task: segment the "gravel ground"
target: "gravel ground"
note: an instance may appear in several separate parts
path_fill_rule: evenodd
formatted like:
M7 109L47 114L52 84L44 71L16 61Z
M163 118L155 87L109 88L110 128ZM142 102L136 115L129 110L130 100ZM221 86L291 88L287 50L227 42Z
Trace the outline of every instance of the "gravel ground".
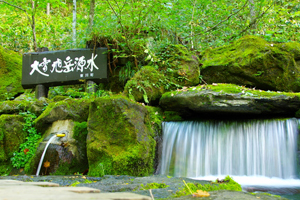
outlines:
M91 177L79 175L69 176L28 176L0 176L0 179L7 179L18 180L28 182L52 182L60 184L62 186L89 187L99 189L103 192L130 192L143 195L151 196L149 190L143 190L142 183L144 186L149 183L164 183L170 187L158 189L152 189L151 192L155 199L196 199L191 195L178 198L174 198L174 194L184 186L183 179L188 183L196 183L205 184L209 181L192 180L194 179L182 178L168 177L160 175L156 175L147 177L137 177L121 175L119 176L113 176L107 175L103 177ZM215 191L209 192L211 196L202 199L208 199L223 200L227 199L234 200L247 200L262 199L266 200L285 199L274 196L268 195L261 193L252 194L245 192L228 191L222 190L224 191Z

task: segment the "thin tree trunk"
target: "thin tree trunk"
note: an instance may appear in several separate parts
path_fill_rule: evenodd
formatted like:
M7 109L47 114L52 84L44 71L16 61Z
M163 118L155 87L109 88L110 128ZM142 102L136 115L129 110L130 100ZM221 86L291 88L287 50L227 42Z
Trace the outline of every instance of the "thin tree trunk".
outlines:
M254 29L256 29L256 23L252 23L256 18L256 12L254 0L249 0L250 17L250 24L252 24L250 28L252 29L250 30L254 32Z
M50 3L47 3L47 15L50 15Z
M76 45L76 0L73 0L73 44L75 48Z
M90 3L90 7L89 22L89 31L93 31L92 30L94 22L95 5L95 0L91 0Z
M34 51L37 52L37 45L36 38L35 23L35 2L32 0L32 22L31 27L32 25L33 39L33 43Z

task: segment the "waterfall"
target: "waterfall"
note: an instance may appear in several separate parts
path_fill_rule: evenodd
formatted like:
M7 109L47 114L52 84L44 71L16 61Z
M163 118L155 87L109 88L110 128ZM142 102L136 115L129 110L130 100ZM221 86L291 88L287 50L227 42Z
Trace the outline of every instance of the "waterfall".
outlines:
M253 176L275 177L283 179L296 178L297 165L296 161L297 145L298 123L298 119L290 119L262 120L250 120L241 122L235 121L205 121L163 122L163 146L160 173L173 176L182 177L197 177L214 175Z

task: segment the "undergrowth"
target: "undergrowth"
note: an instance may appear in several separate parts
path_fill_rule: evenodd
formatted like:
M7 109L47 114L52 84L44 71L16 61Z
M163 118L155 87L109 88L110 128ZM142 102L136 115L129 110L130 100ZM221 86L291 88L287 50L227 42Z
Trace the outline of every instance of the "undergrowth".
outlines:
M186 186L179 191L178 190L174 196L175 197L179 197L189 195L191 195L190 191L190 189L192 193L196 193L197 190L207 191L208 192L210 191L223 190L242 191L241 185L234 181L230 176L226 176L223 182L222 183L218 183L217 180L214 182L209 183L211 184L204 184L204 185L196 183L187 183L188 187Z
M25 131L28 136L27 135L26 140L24 143L20 144L19 151L20 152L14 152L12 157L11 160L13 167L17 168L17 169L25 167L25 165L35 154L37 147L38 143L37 143L40 138L41 138L41 134L37 132L33 122L37 117L34 113L32 113L29 111L25 112L20 112L19 114L23 117L25 122L23 125L23 131Z

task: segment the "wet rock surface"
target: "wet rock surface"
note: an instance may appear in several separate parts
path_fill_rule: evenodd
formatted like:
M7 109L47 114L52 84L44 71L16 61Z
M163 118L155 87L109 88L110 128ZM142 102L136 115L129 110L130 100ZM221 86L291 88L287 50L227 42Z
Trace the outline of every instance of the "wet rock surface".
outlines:
M179 178L173 177L169 178L165 176L161 175L157 175L146 177L139 177L120 175L122 176L114 176L106 175L102 177L90 177L81 175L61 176L25 176L1 176L0 179L7 179L18 180L26 182L49 182L58 183L62 187L88 187L98 189L103 193L112 192L130 192L143 195L150 196L150 189L143 190L143 186L145 186L149 183L164 183L169 186L165 188L153 189L151 191L152 194L155 199L195 199L192 195L184 196L176 198L174 196L177 191L184 187L183 179L188 183L196 183L205 184L209 182L207 181L196 180L185 178ZM259 193L252 194L245 192L230 191L224 190L214 191L209 192L210 196L208 197L203 197L200 199L207 199L222 200L226 199L243 200L261 199L265 200L286 199L276 196L267 194Z
M195 90L184 90L176 92L165 93L160 100L160 105L164 110L171 111L175 111L179 113L183 116L196 116L200 114L212 115L216 118L216 115L223 116L238 116L242 115L255 116L261 115L268 116L294 116L296 111L298 111L300 107L300 101L298 96L292 96L280 95L280 94L272 96L260 96L254 95L250 92L232 93L216 92L209 89L199 89L195 87Z

